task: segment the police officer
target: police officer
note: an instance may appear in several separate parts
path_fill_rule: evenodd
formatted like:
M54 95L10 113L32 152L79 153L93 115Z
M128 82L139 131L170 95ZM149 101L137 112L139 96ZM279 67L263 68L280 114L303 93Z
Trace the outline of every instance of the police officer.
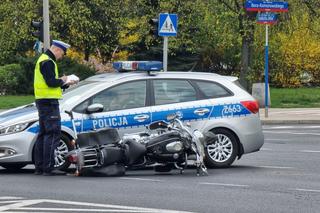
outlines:
M39 132L35 146L35 174L39 175L42 174L48 176L58 174L54 170L55 161L54 159L55 155L54 151L59 143L61 135L61 123L59 105L58 100L62 98L62 89L66 88L70 85L78 83L74 81L67 82L67 76L63 76L59 79L58 65L57 67L56 60L62 59L70 45L61 41L53 40L50 49L41 55L37 61L34 72L34 88L35 100L39 116Z

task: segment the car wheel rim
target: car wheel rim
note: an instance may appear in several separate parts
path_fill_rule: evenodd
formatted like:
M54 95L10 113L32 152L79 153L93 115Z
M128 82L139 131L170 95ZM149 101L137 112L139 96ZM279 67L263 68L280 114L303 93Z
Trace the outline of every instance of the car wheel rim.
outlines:
M55 167L59 167L63 165L65 162L64 156L68 153L68 148L66 143L62 140L61 139L58 146L55 150Z
M221 134L217 134L218 138L218 140L214 143L207 146L207 150L210 157L213 161L218 162L224 162L226 161L232 156L233 148L232 142L230 138L225 135Z

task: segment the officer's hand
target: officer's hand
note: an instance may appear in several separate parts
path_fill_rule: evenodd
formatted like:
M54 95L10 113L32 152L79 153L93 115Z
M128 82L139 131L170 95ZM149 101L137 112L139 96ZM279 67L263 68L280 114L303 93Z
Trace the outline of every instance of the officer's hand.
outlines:
M66 82L68 77L64 75L61 77L59 78L64 81L65 82Z
M73 85L78 83L78 81L77 81L72 80L67 83L69 85Z

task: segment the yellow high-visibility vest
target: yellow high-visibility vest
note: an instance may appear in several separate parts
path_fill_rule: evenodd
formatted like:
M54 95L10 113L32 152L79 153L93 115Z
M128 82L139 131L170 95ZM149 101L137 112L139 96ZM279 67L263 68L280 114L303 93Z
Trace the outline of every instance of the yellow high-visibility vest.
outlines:
M42 54L39 58L36 64L34 72L34 89L35 99L61 99L62 97L62 89L59 87L49 87L46 83L40 70L40 66L41 62L48 60L50 60L54 63L55 67L55 78L59 77L57 64L48 55L44 54Z

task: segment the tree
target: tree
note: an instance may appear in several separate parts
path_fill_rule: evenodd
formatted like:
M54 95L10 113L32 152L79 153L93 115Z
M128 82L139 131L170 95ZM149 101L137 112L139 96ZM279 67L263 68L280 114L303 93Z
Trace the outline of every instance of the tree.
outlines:
M243 0L212 0L215 2L224 5L229 11L233 13L237 16L237 20L233 20L238 23L238 31L241 37L242 46L241 49L241 53L240 76L240 82L248 91L250 87L249 82L247 77L250 72L252 64L252 58L254 38L255 26L255 19L256 13L252 12L248 12L244 9L244 5L245 1Z
M14 56L18 54L22 54L33 46L31 38L30 24L32 19L36 17L38 9L35 6L37 1L23 0L2 0L0 4L0 50L1 48L0 57L0 64L6 64L11 61Z

